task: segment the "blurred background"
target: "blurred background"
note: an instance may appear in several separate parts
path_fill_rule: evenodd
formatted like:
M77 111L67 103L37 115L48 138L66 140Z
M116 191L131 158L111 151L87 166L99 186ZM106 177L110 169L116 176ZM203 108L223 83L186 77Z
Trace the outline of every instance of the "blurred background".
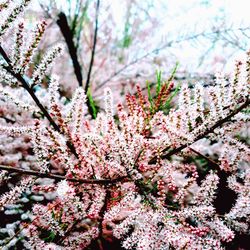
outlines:
M241 0L236 1L232 0L182 0L178 1L150 0L141 1L135 0L113 1L75 0L65 0L61 1L49 0L34 0L29 12L25 18L30 19L30 26L34 25L39 16L47 20L48 26L45 37L40 47L41 54L55 43L60 41L64 43L66 48L64 55L69 64L63 64L61 59L54 69L61 77L63 92L69 96L78 84L73 65L72 57L69 52L69 41L64 36L72 36L73 44L80 67L82 81L84 86L87 81L96 102L101 94L104 86L110 86L122 93L133 90L134 83L144 84L146 80L153 81L156 70L161 70L167 77L178 62L178 69L174 80L184 80L192 82L200 81L208 84L212 82L216 71L223 71L227 74L232 71L235 59L240 59L249 48L250 24L247 1ZM62 34L61 30L64 24L59 21L62 14L66 16L66 21L69 27L71 35ZM91 63L91 59L94 44L95 30L96 34L94 57ZM91 64L91 73L88 77L90 65Z

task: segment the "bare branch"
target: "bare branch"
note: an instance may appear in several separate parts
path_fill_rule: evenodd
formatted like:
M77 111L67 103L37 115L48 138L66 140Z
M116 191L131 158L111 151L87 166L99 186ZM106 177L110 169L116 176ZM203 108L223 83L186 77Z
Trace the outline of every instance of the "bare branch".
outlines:
M79 86L82 86L83 78L82 76L82 72L80 64L78 60L77 53L77 49L74 43L73 39L73 35L68 23L66 15L62 12L60 12L58 16L57 24L59 27L67 45L71 59L73 64L74 70Z
M211 164L209 165L216 167L218 169L220 168L219 164L213 160L208 157L204 155L200 152L190 147L188 147L191 151L203 158L208 162Z
M90 61L88 73L86 82L85 87L85 93L87 93L89 87L91 74L92 69L94 61L96 45L97 41L98 25L99 10L100 4L100 0L97 0L96 11L95 24L95 28L93 44L91 55L91 59Z
M95 26L94 37L92 49L91 54L91 58L88 71L87 78L85 85L85 93L88 93L89 86L90 84L91 74L94 62L96 46L97 41L98 25L99 10L100 4L100 0L97 0L96 11L95 22ZM86 101L88 108L89 113L93 119L94 118L95 118L93 109L91 106L90 100L90 96L88 94L87 97L87 103Z

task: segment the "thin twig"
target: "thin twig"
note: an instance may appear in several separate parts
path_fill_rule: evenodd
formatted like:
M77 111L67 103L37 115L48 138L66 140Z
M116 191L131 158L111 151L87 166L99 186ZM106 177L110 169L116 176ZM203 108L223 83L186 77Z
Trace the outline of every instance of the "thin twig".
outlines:
M97 41L98 25L99 9L100 4L100 0L97 0L96 8L95 25L94 37L92 49L91 56L90 65L89 63L89 68L87 76L87 78L85 86L85 93L87 93L89 87L91 74L94 61L96 45Z
M208 162L211 163L209 164L217 168L218 169L220 169L220 167L218 163L206 156L200 152L190 147L188 147L191 151L203 158Z
M0 116L0 118L5 120L7 123L11 123L12 124L16 123L16 121L3 116Z
M111 197L111 192L108 188L106 191L106 192L103 205L99 213L100 218L99 219L99 226L98 224L99 232L99 237L98 237L100 240L101 245L102 243L104 238L103 237L103 224L105 212L108 210L108 204Z
M40 178L47 178L54 179L58 181L65 180L72 182L82 183L89 184L97 184L104 185L113 184L123 180L127 178L126 176L115 178L117 179L85 179L69 178L65 176L48 173L43 173L38 171L30 170L26 170L18 168L8 166L0 165L0 169L3 170L10 172L18 173L28 175L36 176Z
M11 64L11 62L9 58L4 50L0 44L0 53L8 64L8 66L4 66L5 71L6 70L15 78L21 83L23 87L30 95L40 109L44 115L49 121L50 123L56 131L61 132L59 127L58 126L54 121L47 111L41 103L29 85L23 77L19 73L15 73L12 69Z
M85 86L85 93L88 93L89 85L90 85L91 75L92 70L94 62L96 46L97 42L98 24L99 11L100 1L101 0L97 0L96 8L95 25L94 37L92 49L91 53L91 57L89 67L86 81ZM91 106L90 97L88 94L87 97L86 103L88 107L89 114L90 114L92 118L95 118L93 107Z
M58 132L62 134L64 134L63 133L60 128L55 122L48 112L37 97L34 91L33 90L20 73L16 73L12 68L12 66L11 61L1 45L0 46L0 53L8 64L8 66L3 66L6 71L7 71L22 84L22 86L29 94L32 98L43 114L48 120L54 129ZM78 156L74 147L69 141L67 141L67 145L73 154L78 158Z

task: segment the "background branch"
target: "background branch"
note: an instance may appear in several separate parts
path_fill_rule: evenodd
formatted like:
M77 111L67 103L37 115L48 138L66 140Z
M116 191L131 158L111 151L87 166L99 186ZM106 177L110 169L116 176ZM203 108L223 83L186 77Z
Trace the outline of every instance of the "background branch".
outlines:
M141 56L137 57L127 64L121 67L121 68L114 72L108 77L98 85L97 89L101 88L102 87L111 80L118 75L131 66L132 66L137 63L153 54L159 53L161 51L167 48L172 46L174 44L178 44L187 41L195 40L200 38L202 37L207 38L213 36L218 36L218 34L229 33L227 32L232 32L233 30L243 32L250 29L247 27L245 28L236 28L238 29L229 28L220 30L216 30L211 32L202 32L188 36L181 37L177 40L173 40L166 43L159 47L147 52Z
M95 119L95 112L92 107L90 97L91 99L90 92L88 92L90 83L91 75L92 70L94 62L95 54L97 40L98 26L98 20L99 14L100 0L97 0L96 8L95 25L94 37L92 49L91 54L91 58L88 71L87 77L85 85L85 93L90 93L88 94L87 95L87 101L86 101L88 108L89 113L93 119L94 117Z
M91 74L94 61L96 45L97 41L98 25L99 9L100 4L100 0L97 0L96 8L95 25L94 37L92 49L91 54L91 58L89 66L88 75L87 73L87 78L85 86L85 93L87 93L90 83Z
M56 22L59 27L62 34L64 38L67 45L70 56L73 64L75 76L76 76L79 86L80 86L84 85L82 84L83 80L81 67L77 56L77 49L74 43L73 38L73 34L69 26L66 15L62 12L60 12L58 16L58 20Z

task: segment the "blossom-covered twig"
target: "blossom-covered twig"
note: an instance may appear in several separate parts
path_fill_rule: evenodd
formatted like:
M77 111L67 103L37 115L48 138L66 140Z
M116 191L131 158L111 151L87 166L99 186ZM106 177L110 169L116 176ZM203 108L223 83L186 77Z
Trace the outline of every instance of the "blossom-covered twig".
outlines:
M62 132L60 128L55 122L48 112L37 97L35 93L26 81L21 74L15 72L12 68L10 59L0 44L0 52L3 57L8 64L8 66L4 66L5 69L15 78L22 84L23 88L27 91L34 101L38 107L39 108L55 130L61 133ZM73 146L70 142L67 142L67 144L73 154L77 157L77 155Z
M117 178L113 179L86 179L70 178L62 175L58 175L54 174L41 172L32 170L28 170L12 167L8 166L0 165L0 169L10 172L24 174L22 175L27 175L36 176L40 178L48 178L53 179L59 181L66 180L70 182L82 183L89 184L109 185L112 185L118 182L127 181L129 181L127 176Z
M250 104L250 100L248 98L246 101L224 118L220 120L215 124L211 127L206 130L195 138L192 143L196 142L197 141L205 137L211 133L213 133L215 129L220 127L221 126L225 123L229 121L233 117L245 108ZM166 154L163 153L169 149L168 147L162 150L161 156L161 159L168 159L173 155L178 153L189 146L191 143L186 143L170 151ZM154 164L156 161L156 157L152 157L154 158L150 159L149 164Z

